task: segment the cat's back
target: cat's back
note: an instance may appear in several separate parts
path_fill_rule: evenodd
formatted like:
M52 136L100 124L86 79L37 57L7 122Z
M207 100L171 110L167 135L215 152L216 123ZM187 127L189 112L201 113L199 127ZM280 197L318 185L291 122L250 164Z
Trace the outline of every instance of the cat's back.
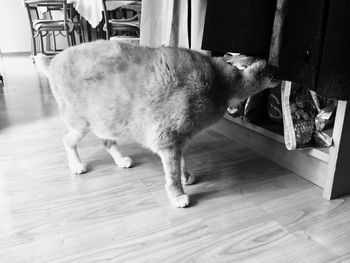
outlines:
M154 109L158 107L175 107L179 103L204 103L200 102L207 99L205 96L215 93L214 88L215 75L210 58L192 50L170 47L151 48L112 41L100 40L68 48L53 59L50 66L51 75L62 96L66 97L68 103L71 98L83 102L87 106L91 100L95 103L103 104L107 100L113 100L123 105L129 104L134 105L141 103L147 105Z
M77 85L77 88L85 88L91 85L99 84L117 78L125 80L123 83L131 85L133 89L141 84L145 87L154 88L153 85L162 88L176 83L180 85L192 82L192 85L203 86L202 84L209 81L212 77L211 64L209 58L199 53L190 50L172 47L166 47L152 48L114 41L99 40L68 48L56 56L52 61L50 65L50 71L52 77L56 83L61 83L67 86Z
M132 45L127 43L120 43L116 41L99 40L93 42L85 43L68 48L54 57L50 65L51 76L55 79L56 82L74 82L79 81L82 87L85 84L89 84L93 81L100 82L108 79L114 76L128 73L131 74L135 74L135 69L142 66L144 56L147 56L154 51L150 48Z

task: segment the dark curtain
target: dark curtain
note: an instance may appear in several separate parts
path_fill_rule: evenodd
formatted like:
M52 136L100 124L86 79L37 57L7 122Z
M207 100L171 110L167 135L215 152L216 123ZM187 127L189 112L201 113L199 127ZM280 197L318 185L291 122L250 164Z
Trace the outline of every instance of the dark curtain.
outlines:
M274 19L276 4L276 0L222 0L218 1L212 0L208 0L202 47L204 49L213 51L217 53L234 52L263 57L268 57L273 23Z

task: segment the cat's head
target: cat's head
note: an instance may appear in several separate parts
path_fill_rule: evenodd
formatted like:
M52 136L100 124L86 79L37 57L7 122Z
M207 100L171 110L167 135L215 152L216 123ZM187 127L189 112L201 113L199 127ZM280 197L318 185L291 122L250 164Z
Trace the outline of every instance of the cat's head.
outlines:
M263 59L256 59L253 63L242 70L242 78L243 84L248 84L244 88L245 91L247 91L249 96L259 91L267 88L271 88L275 87L280 84L280 80L274 79L275 72L275 68L267 64L267 61Z
M236 68L239 72L240 77L233 90L234 101L240 101L263 90L267 88L272 88L278 86L281 81L274 79L275 68L269 65L266 60L262 59L257 59L253 57L243 56L245 55L236 54L238 55L232 55L227 62Z

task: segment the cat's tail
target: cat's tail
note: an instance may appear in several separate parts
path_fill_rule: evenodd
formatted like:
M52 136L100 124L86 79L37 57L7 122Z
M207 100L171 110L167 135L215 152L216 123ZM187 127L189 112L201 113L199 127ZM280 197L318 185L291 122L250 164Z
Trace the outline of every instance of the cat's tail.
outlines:
M52 59L53 59L53 56L47 56L43 54L39 53L41 54L36 55L34 58L35 63L39 71L44 74L47 78L50 78L49 67L50 64Z
M63 101L60 95L59 91L57 87L52 80L51 77L49 69L50 64L54 56L48 56L40 53L34 57L34 60L37 68L39 72L43 73L49 80L50 82L50 87L53 94L58 104L61 105L63 104Z

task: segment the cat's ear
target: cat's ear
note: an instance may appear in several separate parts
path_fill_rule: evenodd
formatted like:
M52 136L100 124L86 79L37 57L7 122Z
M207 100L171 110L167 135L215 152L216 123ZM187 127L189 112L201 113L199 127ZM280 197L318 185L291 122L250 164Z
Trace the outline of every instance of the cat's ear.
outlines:
M224 57L226 62L234 66L240 70L244 70L246 69L254 63L255 59L254 57L247 56L237 53L227 53Z

